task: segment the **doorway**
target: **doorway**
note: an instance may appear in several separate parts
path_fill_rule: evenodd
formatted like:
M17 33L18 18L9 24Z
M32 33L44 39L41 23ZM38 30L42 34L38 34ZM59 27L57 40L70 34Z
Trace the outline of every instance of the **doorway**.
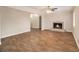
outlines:
M41 23L42 17L38 15L33 15L31 19L31 31L40 31L41 29Z

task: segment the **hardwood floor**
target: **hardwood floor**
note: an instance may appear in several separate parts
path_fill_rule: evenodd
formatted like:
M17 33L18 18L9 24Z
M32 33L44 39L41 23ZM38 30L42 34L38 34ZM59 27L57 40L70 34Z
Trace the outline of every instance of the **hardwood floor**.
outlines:
M62 51L60 52L65 51L65 52L68 51L66 52L70 51L69 52L73 51L71 52L75 51L79 51L79 49L77 47L73 36L72 33L64 32L55 32L47 30L42 31L38 30L40 31L34 31L21 34L9 37L5 38L2 39L2 45L0 47L0 51L7 51L12 52L10 51L17 52L15 51L20 52L18 51L24 52L22 51L30 52L28 51L32 52L30 51L37 52L49 52L47 51L52 52L58 51L58 52Z

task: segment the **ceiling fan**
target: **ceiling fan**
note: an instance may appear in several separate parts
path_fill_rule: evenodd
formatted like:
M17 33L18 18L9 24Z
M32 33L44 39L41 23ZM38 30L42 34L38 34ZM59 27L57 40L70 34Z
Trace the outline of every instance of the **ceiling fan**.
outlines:
M55 10L59 9L54 7L48 6L47 7L48 10L45 12L49 13L53 13Z
M48 8L52 11L54 11L58 9L59 8L48 6Z

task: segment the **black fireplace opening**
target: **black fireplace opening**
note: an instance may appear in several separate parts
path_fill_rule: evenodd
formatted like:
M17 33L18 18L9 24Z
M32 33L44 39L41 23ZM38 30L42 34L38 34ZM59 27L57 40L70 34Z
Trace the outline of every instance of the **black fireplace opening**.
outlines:
M61 23L53 23L53 28L56 29L62 29L63 24Z

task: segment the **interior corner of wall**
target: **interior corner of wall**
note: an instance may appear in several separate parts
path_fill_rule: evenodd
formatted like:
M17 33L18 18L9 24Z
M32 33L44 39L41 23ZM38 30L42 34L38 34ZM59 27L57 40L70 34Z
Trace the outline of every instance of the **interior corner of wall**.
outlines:
M79 43L75 33L73 33L74 38L78 48L79 48Z

